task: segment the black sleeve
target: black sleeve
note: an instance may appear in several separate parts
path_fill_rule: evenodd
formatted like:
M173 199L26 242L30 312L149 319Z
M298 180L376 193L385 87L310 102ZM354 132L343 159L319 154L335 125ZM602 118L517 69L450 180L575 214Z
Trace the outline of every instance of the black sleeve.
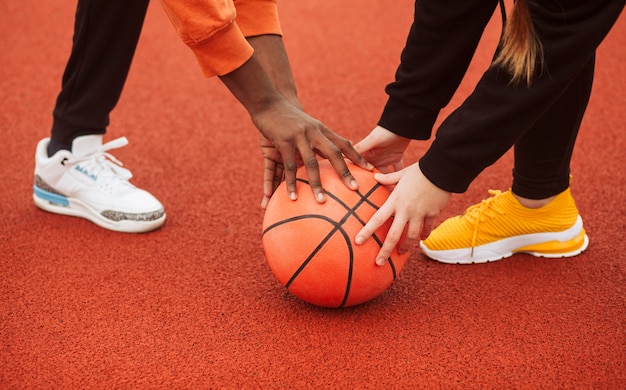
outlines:
M420 167L427 178L441 189L459 193L464 192L477 175L507 152L523 134L531 128L557 100L563 98L564 92L594 58L596 49L608 33L624 7L624 0L564 0L557 3L527 0L532 18L543 47L544 63L542 72L537 75L530 86L511 84L507 75L493 67L486 71L473 92L460 107L447 118L438 129L436 139L420 161ZM585 109L585 107L572 107L572 110Z
M466 72L486 25L493 14L498 0L416 0L414 18L394 81L385 88L389 97L378 124L383 127L399 135L414 139L428 139L440 110L448 104Z

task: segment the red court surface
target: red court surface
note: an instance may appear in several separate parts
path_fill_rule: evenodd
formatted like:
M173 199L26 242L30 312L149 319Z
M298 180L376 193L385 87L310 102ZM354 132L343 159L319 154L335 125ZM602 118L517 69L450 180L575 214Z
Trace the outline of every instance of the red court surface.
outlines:
M128 235L106 231L84 220L50 214L37 209L31 200L36 141L49 135L52 109L71 42L75 1L3 0L0 4L0 97L0 129L3 141L3 167L0 171L0 389L310 388L367 389L410 388L625 389L626 385L626 147L624 134L626 19L623 15L598 52L596 83L572 162L572 189L591 240L588 251L573 259L545 259L522 255L491 264L455 267L428 260L416 248L398 279L383 295L365 304L340 310L312 307L291 295L275 280L264 257L261 241L262 164L255 131L245 112L217 79L204 79L190 50L178 38L157 1L151 4L133 67L105 141L127 135L131 145L113 152L134 174L134 183L152 192L166 207L168 218L163 228L150 234ZM346 137L358 142L376 123L386 98L384 87L392 79L412 16L412 1L331 0L281 0L280 7L286 42L303 103L309 112ZM465 194L455 195L441 218L456 214L487 196L487 190L510 187L511 153L480 175ZM498 10L461 88L444 115L459 104L488 64L501 29ZM416 161L428 145L415 143L406 162Z

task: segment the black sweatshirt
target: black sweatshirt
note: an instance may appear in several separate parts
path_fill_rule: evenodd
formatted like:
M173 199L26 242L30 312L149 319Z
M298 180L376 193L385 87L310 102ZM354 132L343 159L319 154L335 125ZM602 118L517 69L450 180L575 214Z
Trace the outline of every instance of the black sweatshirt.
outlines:
M442 189L453 192L464 192L475 177L509 150L542 116L559 99L570 84L595 57L595 50L607 34L624 7L625 0L551 0L535 1L527 0L534 25L543 46L544 62L543 71L535 77L531 85L514 86L505 72L494 67L489 68L466 101L443 122L432 145L418 163L428 179ZM483 32L497 5L498 0L418 0L415 4L415 16L396 74L396 80L387 86L388 100L378 125L406 138L422 140L428 139L440 110L447 105L460 83L468 67Z

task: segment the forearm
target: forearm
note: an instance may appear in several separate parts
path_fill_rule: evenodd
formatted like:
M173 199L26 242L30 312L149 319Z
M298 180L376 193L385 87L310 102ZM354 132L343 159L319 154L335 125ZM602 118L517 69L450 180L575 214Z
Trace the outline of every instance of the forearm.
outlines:
M233 71L220 77L220 79L233 95L246 109L252 117L279 102L284 101L284 98L274 84L257 58L255 53L251 58L240 67Z
M301 104L297 96L297 91L296 86L285 48L281 37L277 35L263 35L248 38L249 42L255 50L255 57L264 70L267 75L283 97L296 106L302 108Z

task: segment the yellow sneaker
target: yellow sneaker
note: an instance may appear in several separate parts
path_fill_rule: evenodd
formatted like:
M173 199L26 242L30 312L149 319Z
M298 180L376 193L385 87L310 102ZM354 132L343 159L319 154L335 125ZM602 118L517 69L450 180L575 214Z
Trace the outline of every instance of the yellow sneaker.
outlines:
M526 253L536 256L552 258L576 256L587 248L589 241L584 229L581 217L568 188L545 206L537 209L530 209L522 206L510 191L504 192L489 190L492 197L470 207L460 216L449 218L431 232L430 236L419 244L428 257L444 263L461 264L481 263L498 260L509 257L516 253Z

